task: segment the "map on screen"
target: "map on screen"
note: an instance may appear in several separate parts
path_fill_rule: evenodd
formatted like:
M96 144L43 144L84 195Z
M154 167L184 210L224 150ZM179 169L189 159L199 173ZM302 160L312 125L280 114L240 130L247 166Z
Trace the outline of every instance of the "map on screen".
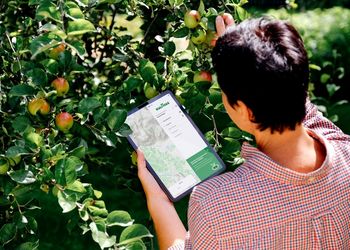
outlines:
M160 98L131 114L127 118L126 122L134 132L129 137L144 154L146 159L151 167L174 198L177 197L197 184L223 169L224 167L212 150L203 139L170 94L167 94Z

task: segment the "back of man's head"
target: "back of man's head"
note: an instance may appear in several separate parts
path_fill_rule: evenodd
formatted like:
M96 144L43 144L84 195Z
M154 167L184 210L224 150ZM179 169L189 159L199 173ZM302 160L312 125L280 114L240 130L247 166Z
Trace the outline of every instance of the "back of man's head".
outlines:
M272 132L276 131L281 132L285 129L295 129L296 125L301 123L305 116L305 102L307 94L309 75L309 68L307 54L300 36L293 26L283 21L265 18L247 20L233 27L219 38L212 53L214 67L217 73L219 85L228 98L229 103L233 106L240 100L246 104L253 112L254 120L258 125L260 130L270 128Z

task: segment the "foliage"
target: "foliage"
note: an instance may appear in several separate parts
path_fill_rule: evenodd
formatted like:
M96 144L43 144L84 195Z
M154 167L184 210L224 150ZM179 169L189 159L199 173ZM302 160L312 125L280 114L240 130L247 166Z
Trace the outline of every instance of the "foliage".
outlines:
M287 2L287 4L292 3L296 3L299 8L303 10L307 9L320 8L328 8L336 6L350 7L350 1L348 0L272 0L274 1L268 0L250 0L248 6L246 7L252 8L250 7L262 9L274 8L278 8L283 7Z
M315 83L316 94L327 98L331 97L335 94L335 99L345 99L350 100L350 85L348 84L350 77L350 50L348 45L350 42L350 10L345 8L337 7L329 9L318 9L297 13L291 13L285 9L274 10L270 10L267 14L280 18L290 20L296 27L300 31L305 43L312 64L318 65L312 73L312 82ZM340 87L342 91L337 93Z
M89 173L102 171L106 173L104 187L116 179L120 192L138 189L135 169L130 160L131 149L125 138L131 131L125 122L127 110L142 103L156 93L169 89L175 93L227 164L233 168L242 162L239 153L241 141L249 138L236 128L224 114L220 91L214 77L214 84L203 81L193 84L193 75L202 69L213 73L210 60L211 40L215 33L215 16L226 11L233 12L237 21L245 19L249 15L242 7L247 1L223 1L212 8L209 2L203 3L179 0L160 1L156 0L139 1L111 0L34 0L26 1L18 0L0 4L0 60L2 71L0 75L1 148L0 203L0 248L13 249L37 249L43 240L39 228L45 228L46 212L53 213L67 223L67 228L72 234L77 231L90 235L100 248L131 249L144 249L152 236L146 227L134 221L129 213L118 208L112 211L107 207L119 207L103 197ZM198 28L189 30L183 23L184 14L189 9L198 9L202 17ZM208 37L204 43L194 44L189 39L197 33L200 28ZM60 205L60 212L55 209L52 200ZM47 227L52 233L55 238L54 227ZM65 118L57 115L63 112Z

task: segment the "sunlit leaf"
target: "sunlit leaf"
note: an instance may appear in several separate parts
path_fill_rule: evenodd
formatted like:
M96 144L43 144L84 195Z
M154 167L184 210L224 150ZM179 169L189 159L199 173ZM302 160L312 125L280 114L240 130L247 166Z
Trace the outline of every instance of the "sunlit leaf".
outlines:
M120 236L120 240L119 245L125 244L129 244L131 242L139 240L146 237L153 237L153 236L146 227L140 224L135 224L133 225L132 225L123 230Z
M111 111L107 118L107 123L110 129L113 130L118 130L122 125L125 121L127 116L127 112L124 110L119 109L115 109Z
M33 183L37 180L36 179L34 175L31 171L23 169L18 170L9 172L9 174L12 180L18 183L23 184L28 184Z
M76 19L76 20L68 22L68 30L67 28L68 36L70 36L81 35L88 32L92 32L95 31L95 28L93 24L87 20L83 19Z
M115 226L121 226L126 227L132 225L133 221L129 213L120 210L116 210L109 213L106 220L106 223L108 227Z

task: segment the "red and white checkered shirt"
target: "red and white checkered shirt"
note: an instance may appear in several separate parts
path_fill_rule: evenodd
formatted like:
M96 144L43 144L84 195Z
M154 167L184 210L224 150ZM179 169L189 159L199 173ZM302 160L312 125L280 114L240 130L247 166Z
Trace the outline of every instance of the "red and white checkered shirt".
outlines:
M189 228L185 242L170 247L170 249L284 249L350 249L350 137L346 135L332 123L321 115L315 106L308 101L307 106L307 115L303 123L313 137L318 139L326 148L326 158L322 166L315 171L305 174L293 171L279 165L267 155L245 142L241 152L246 161L233 172L229 172L213 178L201 184L194 189L191 195L188 212Z

